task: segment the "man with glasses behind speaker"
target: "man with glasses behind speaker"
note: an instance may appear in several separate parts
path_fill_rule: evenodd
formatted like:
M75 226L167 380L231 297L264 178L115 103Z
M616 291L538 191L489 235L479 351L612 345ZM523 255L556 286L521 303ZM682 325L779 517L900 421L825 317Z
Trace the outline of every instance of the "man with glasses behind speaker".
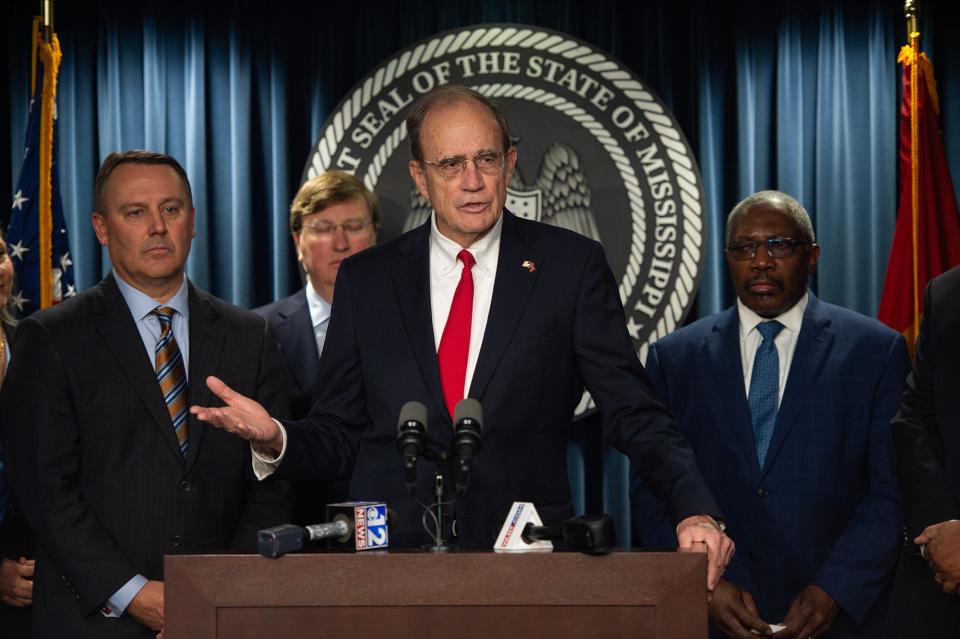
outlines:
M876 636L882 598L895 564L902 531L894 474L889 420L896 410L909 363L903 337L874 320L818 300L806 287L820 254L808 214L796 199L776 191L761 191L741 201L727 217L726 259L739 302L721 313L700 320L658 341L649 351L646 369L696 452L698 464L719 500L738 550L709 605L714 632L742 638L771 633L770 624L786 625L774 637L827 637ZM645 547L673 547L677 542L660 503L638 478L633 483L634 521Z
M255 310L269 321L274 330L289 378L290 417L295 420L305 417L311 408L317 384L328 384L330 380L318 379L319 359L325 344L337 274L344 259L376 243L379 224L378 198L356 176L340 171L327 171L310 179L302 185L291 203L289 218L289 228L298 259L306 275L306 285L294 294ZM343 500L347 496L345 481L305 481L297 484L293 523L307 525L325 521L325 504Z

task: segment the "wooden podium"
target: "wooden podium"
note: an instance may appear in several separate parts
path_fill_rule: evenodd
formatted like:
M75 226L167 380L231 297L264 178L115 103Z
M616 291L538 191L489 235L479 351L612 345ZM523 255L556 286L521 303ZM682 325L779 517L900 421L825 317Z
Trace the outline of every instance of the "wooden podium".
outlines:
M344 554L295 554L273 559L249 555L166 556L165 561L165 639L210 638L341 638L355 636L442 638L536 637L702 639L707 635L706 555L670 553L615 553L599 557L570 553L524 554L466 553L434 554L395 552Z

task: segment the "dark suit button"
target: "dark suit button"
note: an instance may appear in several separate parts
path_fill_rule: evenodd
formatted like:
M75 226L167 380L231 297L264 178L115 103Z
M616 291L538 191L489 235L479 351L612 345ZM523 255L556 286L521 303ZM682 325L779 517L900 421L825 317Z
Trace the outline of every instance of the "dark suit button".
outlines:
M758 496L762 498L768 496L769 493L768 493L767 489L760 487L757 492Z
M180 482L179 486L180 490L185 493L189 493L192 489L192 485L190 481L185 480Z
M171 540L171 542L174 547L178 547L182 546L182 540L181 536L177 535L174 535Z

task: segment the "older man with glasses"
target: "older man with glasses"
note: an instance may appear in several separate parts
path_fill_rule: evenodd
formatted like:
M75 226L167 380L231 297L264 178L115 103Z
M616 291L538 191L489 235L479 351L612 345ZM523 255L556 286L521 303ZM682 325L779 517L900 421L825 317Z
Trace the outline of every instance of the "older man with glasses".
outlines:
M481 402L485 420L481 453L475 458L468 491L458 497L448 484L442 499L456 501L442 527L463 548L490 548L513 501L533 501L547 525L574 515L566 469L566 452L574 411L586 385L597 402L610 441L630 455L645 478L666 498L683 547L708 553L708 587L712 589L734 549L716 520L721 515L671 417L654 398L627 332L617 287L600 244L572 232L519 218L505 211L506 190L517 158L502 111L482 95L463 86L447 85L420 98L406 118L412 154L408 169L419 192L430 202L434 213L424 225L342 263L320 376L336 377L336 382L323 387L307 420L278 424L259 406L211 379L210 388L229 404L224 408L192 407L198 417L252 441L258 457L257 473L296 477L306 473L328 477L351 477L351 498L386 500L397 513L390 546L416 546L430 541L430 531L423 530L421 509L405 489L405 478L395 446L398 415L404 403L415 399L426 406L429 440L448 451L452 443L454 406L465 396ZM437 492L433 464L421 464L413 486L416 499L432 502ZM447 463L447 477L453 476L453 461Z
M909 363L904 338L874 320L818 300L806 287L820 255L809 216L797 200L777 191L762 191L742 200L729 215L726 230L726 259L738 300L735 306L687 326L651 346L646 369L695 450L700 467L719 500L738 551L709 603L713 633L746 639L758 633L790 638L876 636L883 610L881 602L895 564L902 531L888 422L896 410ZM670 547L677 543L660 503L640 479L633 480L634 521L645 547Z

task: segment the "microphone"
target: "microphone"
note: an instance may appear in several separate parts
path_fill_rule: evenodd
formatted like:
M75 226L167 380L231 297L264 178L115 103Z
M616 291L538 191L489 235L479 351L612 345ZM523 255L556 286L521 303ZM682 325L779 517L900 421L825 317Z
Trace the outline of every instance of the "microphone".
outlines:
M481 435L483 428L483 420L482 407L476 399L464 398L456 404L454 414L454 429L453 448L456 460L455 484L457 496L463 496L469 482L473 457L481 451Z
M427 423L427 411L425 406L417 401L411 401L404 404L399 415L396 446L402 457L405 485L410 494L414 494L417 480L416 466L418 458L423 448L423 440Z
M562 541L570 548L587 554L598 555L610 553L616 547L616 535L613 517L604 513L603 515L584 515L566 520L559 526L537 526L531 522L526 524L522 532L522 539L528 543L541 540Z
M301 527L293 524L286 524L258 531L258 550L262 556L274 558L292 552L302 550L306 542L328 541L332 548L343 548L360 551L386 548L388 544L388 510L385 504L378 502L346 502L327 505L328 522Z

